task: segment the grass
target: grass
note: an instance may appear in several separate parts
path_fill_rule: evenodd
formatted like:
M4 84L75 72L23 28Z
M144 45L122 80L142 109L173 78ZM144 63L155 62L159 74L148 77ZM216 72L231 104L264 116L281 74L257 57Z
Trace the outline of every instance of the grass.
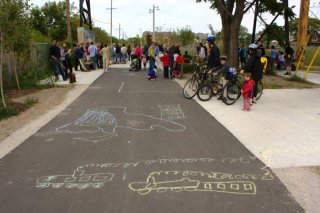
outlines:
M309 82L304 79L296 75L293 75L288 78L285 79L288 81L293 81L298 82L307 83Z
M28 106L29 107L35 106L33 105L37 103L38 103L38 99L33 97L27 97L24 102L24 104Z
M0 108L0 120L5 119L10 117L15 116L19 114L19 109L15 107L9 107L7 108Z

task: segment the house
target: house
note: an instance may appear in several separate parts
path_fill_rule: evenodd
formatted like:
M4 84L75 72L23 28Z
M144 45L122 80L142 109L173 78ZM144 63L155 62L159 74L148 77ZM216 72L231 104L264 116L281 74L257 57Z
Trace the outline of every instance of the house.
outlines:
M320 46L320 30L317 30L316 32L310 35L310 40L309 38L308 46Z

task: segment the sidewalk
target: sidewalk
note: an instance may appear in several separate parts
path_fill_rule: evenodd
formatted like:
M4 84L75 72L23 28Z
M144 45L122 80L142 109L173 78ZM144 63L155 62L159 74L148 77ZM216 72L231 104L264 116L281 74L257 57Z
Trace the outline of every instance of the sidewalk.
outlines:
M214 97L209 102L202 102L195 97L194 100L205 109L224 126L249 150L275 172L295 198L303 207L307 212L314 213L319 212L320 204L320 176L310 171L309 167L316 166L320 167L320 88L315 89L265 89L261 98L258 103L253 105L251 112L242 112L242 100L237 101L234 105L228 106ZM308 73L307 80L314 83L320 84L320 73ZM175 81L183 87L187 79Z

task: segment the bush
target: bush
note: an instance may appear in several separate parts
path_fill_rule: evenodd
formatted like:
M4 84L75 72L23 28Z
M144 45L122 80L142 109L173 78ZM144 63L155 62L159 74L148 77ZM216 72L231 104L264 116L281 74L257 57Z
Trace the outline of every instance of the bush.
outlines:
M5 119L10 117L15 116L19 114L19 110L17 108L13 107L12 108L10 107L6 108L0 108L0 120Z
M28 107L32 107L35 103L38 103L38 99L33 97L29 97L27 98L26 98L24 102Z

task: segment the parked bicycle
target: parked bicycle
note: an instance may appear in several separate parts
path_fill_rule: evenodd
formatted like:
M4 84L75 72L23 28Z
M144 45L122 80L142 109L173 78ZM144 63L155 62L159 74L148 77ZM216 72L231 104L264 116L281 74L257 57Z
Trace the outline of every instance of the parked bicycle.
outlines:
M192 99L196 94L198 90L199 86L201 83L201 79L203 79L201 76L205 69L205 67L203 66L198 65L200 64L195 64L196 66L196 68L192 75L191 79L188 80L185 84L183 89L183 93L184 97L188 99Z
M237 72L235 73L228 73L226 74L226 78L228 81L228 83L224 86L222 90L223 98L223 102L227 105L231 105L235 103L241 96L241 88L243 81L243 80ZM258 91L256 100L259 100L263 92L263 84L261 80L258 83Z
M197 97L202 101L207 101L211 99L214 96L221 94L222 90L222 84L219 83L219 81L214 74L209 74L207 70L205 70L203 74L203 78L202 82L199 87L197 93Z

